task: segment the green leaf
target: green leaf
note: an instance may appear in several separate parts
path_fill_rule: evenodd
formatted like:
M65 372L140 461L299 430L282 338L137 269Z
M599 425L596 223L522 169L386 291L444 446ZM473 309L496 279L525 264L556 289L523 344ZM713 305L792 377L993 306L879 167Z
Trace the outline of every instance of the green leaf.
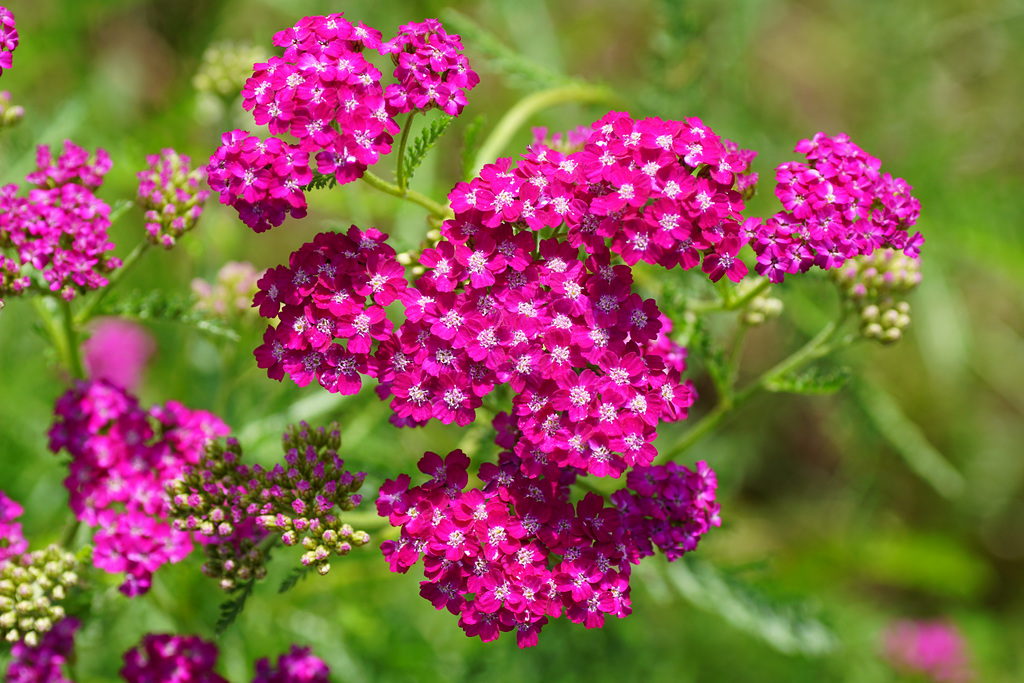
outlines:
M220 605L220 615L215 625L215 635L220 636L225 630L232 625L244 609L247 600L253 591L256 581L255 577L248 581L239 585L230 591L231 595L236 593L237 597L228 600Z
M481 115L477 115L466 127L463 132L463 143L461 155L461 170L462 178L468 182L473 178L473 167L476 155L483 142L483 139L481 134L485 118Z
M465 15L452 9L442 12L444 25L451 32L457 32L466 46L480 52L491 69L503 75L512 83L527 90L540 90L568 85L581 84L580 80L571 78L534 61L505 45L499 38L482 27Z
M851 375L849 368L844 367L826 368L815 364L798 373L790 373L768 383L764 386L768 391L809 395L825 395L834 393L846 386L849 382Z
M691 352L704 364L716 387L723 387L727 381L729 370L724 351L716 346L703 318L699 317L694 321L690 334L689 342Z
M700 609L717 614L734 627L763 641L773 648L785 654L801 654L814 657L827 655L837 648L838 640L831 629L813 615L807 605L801 603L783 602L770 598L733 575L723 571L706 562L686 557L668 565L666 572L672 586L685 598Z
M293 588L313 570L314 566L310 565L308 566L296 567L292 569L291 573L283 580L278 589L279 594L285 593Z
M114 316L144 321L159 321L172 322L192 326L209 335L236 341L240 338L236 332L219 319L208 315L194 308L195 302L193 296L168 295L159 290L153 290L143 293L136 290L114 300L107 299L102 302L96 314Z
M313 180L302 188L305 192L314 190L327 189L331 189L337 186L337 178L332 174L328 175L322 174L316 171L313 171Z
M454 117L445 115L431 122L417 137L407 149L403 166L403 174L406 184L410 181L414 174L425 158L427 153L432 149L448 127L454 121Z

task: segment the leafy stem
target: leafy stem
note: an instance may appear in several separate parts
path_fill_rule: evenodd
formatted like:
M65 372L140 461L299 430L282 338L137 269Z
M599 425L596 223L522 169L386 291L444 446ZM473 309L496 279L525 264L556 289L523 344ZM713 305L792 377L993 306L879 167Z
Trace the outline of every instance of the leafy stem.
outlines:
M472 169L475 176L485 164L493 162L506 147L514 135L528 120L532 115L544 109L560 104L575 102L583 103L600 102L613 102L618 98L613 91L606 87L580 83L547 89L527 95L509 109L496 126L482 145L476 156Z
M402 189L398 185L390 183L369 171L365 171L361 179L372 187L385 193L414 203L428 210L435 219L444 220L454 217L454 213L449 208L418 192L410 189Z
M405 193L407 179L405 173L405 155L409 134L411 130L414 117L417 112L414 110L407 115L404 125L402 127L402 133L399 144L396 163L396 174L397 186L400 192Z
M85 379L85 373L80 351L80 346L70 302L62 298L59 303L61 314L62 330L66 342L68 369L74 379Z
M677 441L659 454L656 462L663 463L676 458L717 428L727 416L759 392L769 389L773 383L789 373L850 343L855 337L848 336L836 342L835 337L845 321L848 311L844 308L838 319L831 322L801 348L765 372L739 392L733 389L738 368L739 357L745 325L739 329L731 351L725 380L716 380L716 387L719 391L718 403Z

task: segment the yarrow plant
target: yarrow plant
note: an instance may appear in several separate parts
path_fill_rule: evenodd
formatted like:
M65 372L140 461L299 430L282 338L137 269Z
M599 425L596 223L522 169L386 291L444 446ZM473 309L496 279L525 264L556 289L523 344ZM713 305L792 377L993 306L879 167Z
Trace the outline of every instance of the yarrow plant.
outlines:
M206 59L196 84L228 101L237 96L259 130L228 129L202 169L169 146L148 157L137 176L138 246L122 260L108 234L130 205L97 197L113 159L66 141L60 156L41 144L25 193L15 184L0 189L0 295L29 298L55 350L65 391L56 401L48 448L65 459L71 520L59 544L30 553L19 522L23 509L0 491L0 628L14 647L8 680L65 680L75 630L92 615L66 598L96 590L113 573L126 599L150 592L161 567L202 555L200 570L228 593L215 632L229 628L269 572L271 554L292 555L282 593L312 573L344 572L357 547L401 575L418 566L420 595L484 643L514 631L519 647L535 646L546 623L562 618L591 630L632 613L634 568L648 556L680 561L725 520L711 455L687 467L681 457L759 392L828 393L843 383L816 361L859 339L898 342L910 322L908 294L920 281L919 203L909 185L844 135L819 133L795 145L806 161L783 163L775 172L781 210L765 218L750 214L757 153L723 137L697 116L668 119L608 109L565 134L535 128L533 142L514 156L500 157L519 126L553 102L610 102L609 91L579 81L525 98L477 145L482 123L466 124L463 177L436 199L411 187L414 171L462 114L479 79L464 52L462 38L434 19L403 24L394 36L333 13L304 19L272 36L277 55L250 49L251 76L240 77L238 51ZM194 298L117 294L123 276L156 244L168 249L191 236L211 191L257 234L313 212L313 192L357 181L427 212L423 233L412 237L385 222L323 230L269 269L229 261L212 283L193 280ZM793 354L740 387L743 334L784 312L773 288L816 268L839 290L841 314ZM192 324L217 341L186 346L199 368L220 368L227 384L209 403L231 421L249 409L235 434L218 414L163 398L147 409L138 397L141 370L155 343L139 324L150 320ZM200 637L150 633L124 655L125 681L220 681L217 645ZM368 429L379 412L396 429L463 430L463 439L448 455L416 449L419 474L400 471L404 455L341 449L343 433ZM257 659L254 683L328 680L328 668L308 648L296 643L276 661ZM258 315L267 325L248 365L313 393L285 410L237 364L236 347ZM711 378L713 403L681 437L672 425L687 420L699 397L688 366L693 355ZM314 403L345 397L346 415L322 428L301 421ZM9 69L18 38L11 13L0 7L0 67ZM271 462L261 450L261 436L296 422L283 433L283 459ZM364 488L371 488L377 514L359 512ZM0 121L21 116L0 97ZM393 159L393 178L379 169ZM390 60L390 80L377 66Z

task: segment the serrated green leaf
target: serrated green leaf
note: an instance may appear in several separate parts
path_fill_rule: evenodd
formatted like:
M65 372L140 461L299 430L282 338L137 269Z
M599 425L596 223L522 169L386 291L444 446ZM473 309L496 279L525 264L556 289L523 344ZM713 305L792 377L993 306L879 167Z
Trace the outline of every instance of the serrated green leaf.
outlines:
M293 588L312 571L313 565L293 568L290 574L283 580L278 589L279 594L285 593Z
M313 177L312 181L303 187L303 191L307 192L312 190L329 189L333 188L337 186L337 179L333 174L329 175L322 174L316 171L313 171Z
M429 152L454 120L455 118L447 115L433 121L423 130L406 150L405 160L403 166L403 176L407 185L410 180Z
M228 600L220 605L220 615L215 625L215 633L218 637L229 627L233 624L244 609L247 600L252 593L257 579L253 578L233 589L230 593L238 596Z
M473 178L473 167L476 155L483 141L481 134L484 122L484 117L478 114L467 126L463 132L463 142L461 154L461 168L462 178L468 182Z
M460 12L450 9L442 13L444 24L448 30L459 34L464 44L482 54L488 66L493 70L503 75L513 84L528 90L538 90L569 85L580 84L580 80L571 78L534 61L510 48L497 37Z
M107 315L143 321L157 321L174 322L194 327L207 334L235 341L239 340L239 335L222 321L195 309L193 296L167 295L160 290L151 290L145 293L134 291L114 300L108 299L104 300L96 313L100 315Z
M851 376L850 369L845 367L825 368L818 366L812 366L799 373L794 373L786 375L766 384L765 388L769 391L781 393L791 393L809 395L825 395L837 392L849 383Z
M803 603L786 603L769 598L735 576L722 571L709 563L685 557L668 565L666 573L671 585L686 599L699 608L718 615L736 628L758 638L777 650L786 654L802 654L808 656L824 656L835 650L839 640L824 623L812 615L810 609Z

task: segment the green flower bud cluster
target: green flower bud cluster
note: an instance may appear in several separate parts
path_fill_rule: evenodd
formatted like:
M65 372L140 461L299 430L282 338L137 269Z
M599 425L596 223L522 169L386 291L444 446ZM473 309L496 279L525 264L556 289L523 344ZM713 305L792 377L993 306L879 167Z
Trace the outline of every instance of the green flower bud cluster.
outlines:
M65 617L65 611L59 602L65 599L69 590L79 583L80 563L76 556L54 544L42 550L22 554L0 562L0 637L12 643L20 640L33 647L39 643L39 638Z
M314 566L321 575L330 570L329 558L334 555L342 556L370 541L369 535L342 521L338 513L354 510L362 498L356 493L363 483L364 473L353 474L343 469L344 462L337 454L341 441L338 425L313 430L303 422L299 427L290 426L284 435L285 463L268 470L258 465L250 467L240 462L241 449L236 440L229 439L226 446L212 445L201 462L168 488L172 498L171 515L177 528L196 532L210 539L205 549L208 560L203 572L220 579L222 587L229 589L240 580L265 576L263 540L270 535L279 535L285 546L299 545L306 550L301 558L303 565Z
M24 115L24 109L20 106L11 106L11 96L8 90L0 92L0 128L10 127L15 125L20 122Z
M743 324L749 326L755 326L760 325L770 319L776 318L780 316L783 310L783 304L781 300L776 298L769 297L766 292L760 294L752 299L744 308L740 315L740 319Z
M252 73L254 64L266 61L267 53L263 48L247 44L238 44L231 42L219 42L209 46L204 53L198 70L193 79L193 85L197 90L214 94L225 99L232 99L237 96Z
M237 506L237 498L245 489L252 475L250 468L240 462L242 451L237 439L229 438L225 444L213 440L207 445L205 455L195 467L187 469L182 478L171 482L167 488L171 501L169 515L176 529L196 532L206 560L202 567L203 574L217 580L222 589L228 591L251 579L262 580L267 574L266 564L267 558L261 543L268 536L244 510Z
M264 271L257 271L252 263L229 261L218 271L214 284L198 278L192 280L191 287L197 298L196 309L224 318L234 319L241 318L259 319L258 311L250 305L258 289L257 284Z
M921 282L920 259L908 257L900 251L889 249L877 249L873 254L855 257L849 260L841 267L830 272L843 297L854 305L861 317L861 335L884 344L891 344L901 339L904 330L910 323L910 306L903 298Z

